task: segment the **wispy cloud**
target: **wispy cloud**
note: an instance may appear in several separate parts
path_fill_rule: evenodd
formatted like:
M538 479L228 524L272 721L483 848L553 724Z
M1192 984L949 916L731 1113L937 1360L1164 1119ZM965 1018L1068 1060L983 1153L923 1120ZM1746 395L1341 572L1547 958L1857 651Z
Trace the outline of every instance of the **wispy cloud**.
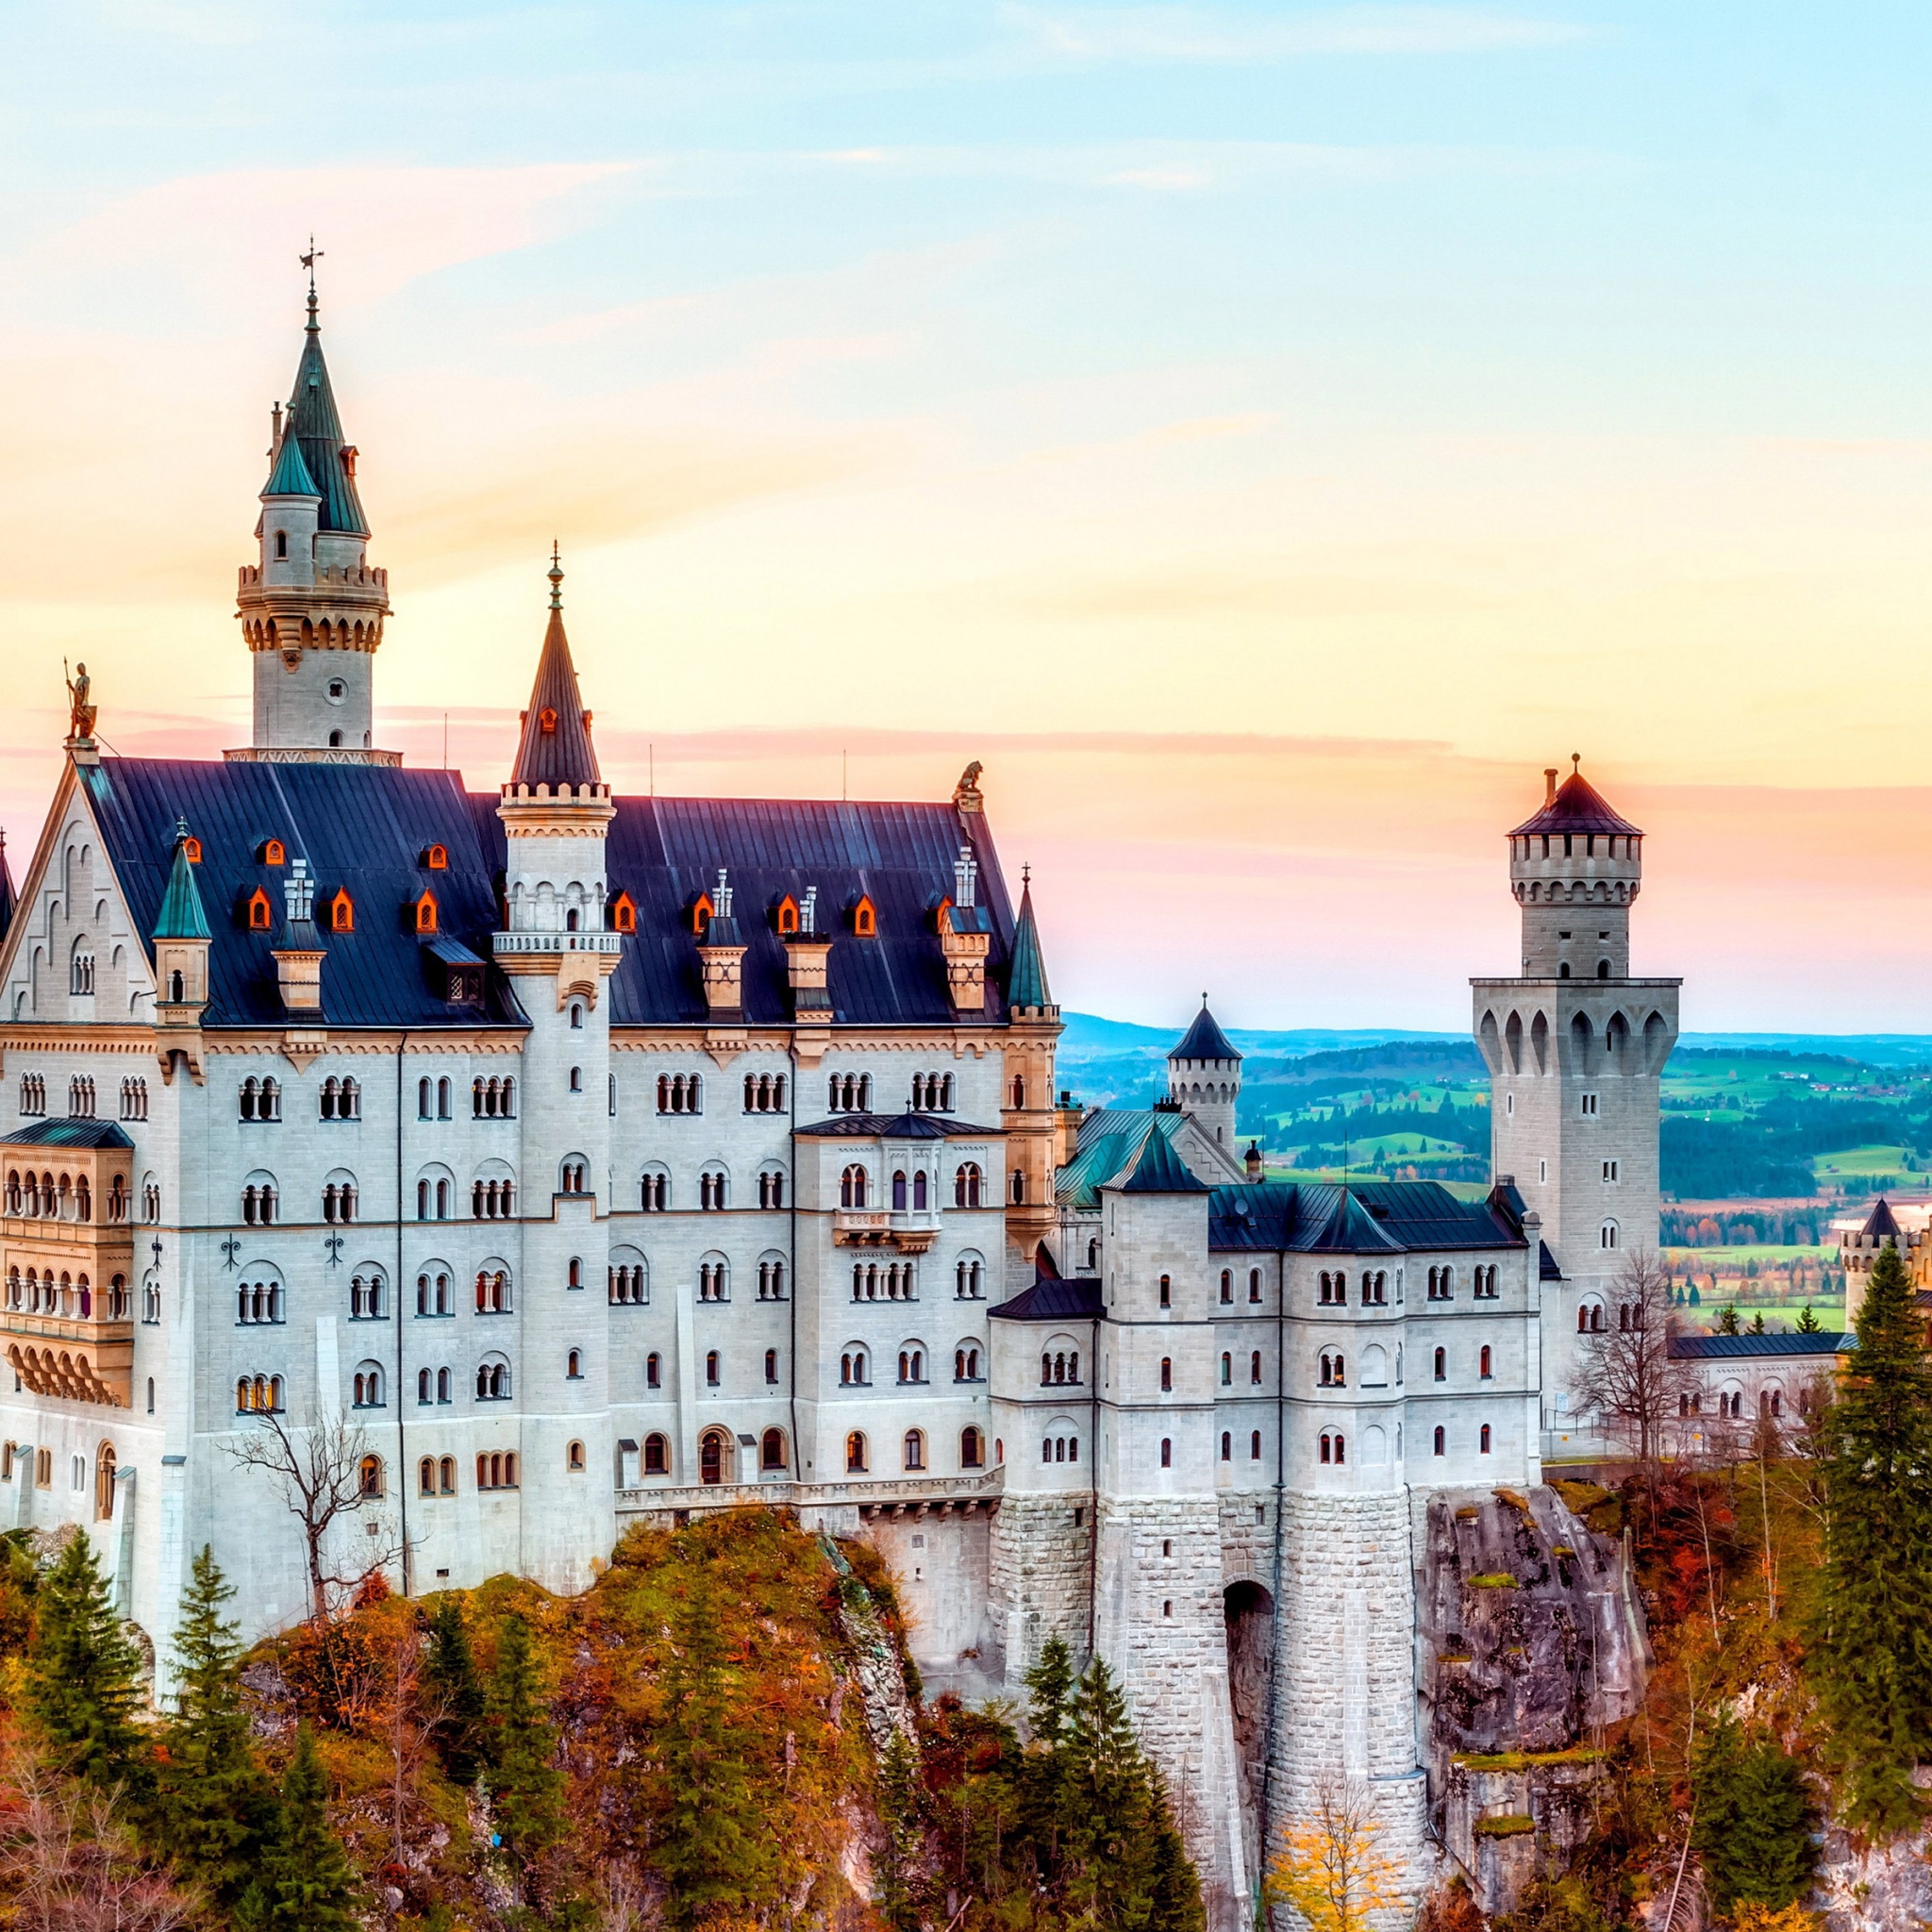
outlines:
M1004 9L1004 22L1045 52L1074 61L1227 63L1274 61L1319 55L1452 55L1553 46L1587 38L1587 29L1576 24L1475 8L1416 7L1349 7L1290 20L1241 16L1223 10L1179 7L1041 8L1015 7Z

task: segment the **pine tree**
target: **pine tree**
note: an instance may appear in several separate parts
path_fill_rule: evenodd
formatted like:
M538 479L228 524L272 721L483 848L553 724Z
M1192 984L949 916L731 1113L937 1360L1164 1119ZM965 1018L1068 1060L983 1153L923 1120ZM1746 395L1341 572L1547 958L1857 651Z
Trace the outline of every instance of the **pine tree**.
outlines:
M1796 1332L1803 1334L1816 1334L1822 1331L1822 1324L1811 1305L1808 1301L1803 1307L1796 1323Z
M1739 1315L1734 1302L1723 1307L1718 1314L1716 1333L1727 1336L1736 1336L1740 1332Z
M138 1793L145 1787L149 1768L133 1715L138 1703L136 1653L113 1609L88 1535L76 1530L38 1590L37 1634L30 1656L26 1702L47 1740L71 1770L103 1789L125 1783Z
M1896 1244L1887 1243L1873 1264L1857 1323L1857 1341L1838 1398L1824 1417L1823 1481L1827 1505L1823 1570L1809 1655L1822 1714L1844 1774L1841 1794L1853 1825L1878 1836L1905 1829L1919 1814L1912 1767L1932 1755L1932 1379L1908 1275Z
M446 1774L458 1785L472 1784L484 1761L486 1702L482 1682L475 1666L460 1603L453 1591L441 1596L429 1624L429 1646L422 1671L422 1701L431 1720L432 1736Z
M327 1821L327 1778L315 1750L312 1733L306 1720L298 1724L296 1747L282 1782L277 1827L261 1861L258 1878L247 1890L234 1915L238 1932L358 1932L354 1908L358 1886L341 1843Z
M1075 1682L1070 1652L1062 1637L1048 1637L1038 1659L1023 1679L1030 1694L1028 1724L1031 1740L1017 1768L1017 1811L1014 1837L1020 1846L1030 1846L1039 1877L1049 1885L1057 1882L1059 1870L1065 1761L1064 1751Z
M158 1773L155 1817L172 1857L220 1905L233 1905L248 1888L275 1828L276 1809L274 1789L256 1759L240 1697L240 1648L236 1624L224 1621L221 1608L234 1595L206 1545L192 1565L191 1585L184 1594L175 1649L180 1684L178 1709L163 1729L166 1760Z
M1768 1738L1748 1741L1734 1718L1722 1716L1699 1751L1694 1773L1695 1822L1693 1839L1715 1906L1725 1914L1743 1902L1777 1908L1793 1904L1808 1891L1817 1852L1811 1840L1812 1810L1797 1763Z
M492 1729L486 1777L499 1831L506 1845L525 1860L559 1840L564 1831L562 1774L555 1767L556 1732L547 1720L527 1624L514 1611L505 1618L499 1638L497 1665L491 1681L489 1705Z
M768 1897L780 1877L783 1848L774 1843L752 1783L741 1711L730 1674L713 1585L694 1562L690 1580L672 1619L670 1656L663 1674L663 1715L658 1732L658 1760L668 1803L660 1824L655 1861L668 1887L672 1923L685 1928Z

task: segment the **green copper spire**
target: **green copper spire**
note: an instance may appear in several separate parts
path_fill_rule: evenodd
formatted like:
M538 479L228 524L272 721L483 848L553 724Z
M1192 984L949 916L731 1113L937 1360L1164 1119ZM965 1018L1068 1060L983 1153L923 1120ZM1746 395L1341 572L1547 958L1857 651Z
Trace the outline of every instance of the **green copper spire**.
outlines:
M211 933L195 879L193 867L187 855L189 834L185 819L177 819L173 866L165 895L152 937L157 940L211 940Z
M1052 1004L1030 892L1030 868L1023 868L1023 896L1014 933L1008 986L1008 1007L1045 1008Z
M291 434L284 436L268 482L262 492L263 496L306 496L319 499L321 495L304 459L300 440Z
M312 258L303 258L310 272L305 341L288 409L287 441L299 441L299 452L312 483L312 492L321 498L318 530L367 536L370 530L358 494L354 474L355 451L346 443L322 348Z

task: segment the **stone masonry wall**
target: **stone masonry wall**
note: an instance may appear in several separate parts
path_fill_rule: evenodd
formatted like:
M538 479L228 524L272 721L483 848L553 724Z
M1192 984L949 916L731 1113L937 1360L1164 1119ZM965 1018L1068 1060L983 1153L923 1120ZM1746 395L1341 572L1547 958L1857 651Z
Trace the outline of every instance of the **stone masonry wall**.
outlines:
M1091 1571L1091 1496L1005 1496L993 1516L988 1558L990 1663L1004 1674L1008 1695L1024 1700L1024 1679L1049 1637L1058 1634L1065 1641L1077 1664L1084 1664L1088 1654Z

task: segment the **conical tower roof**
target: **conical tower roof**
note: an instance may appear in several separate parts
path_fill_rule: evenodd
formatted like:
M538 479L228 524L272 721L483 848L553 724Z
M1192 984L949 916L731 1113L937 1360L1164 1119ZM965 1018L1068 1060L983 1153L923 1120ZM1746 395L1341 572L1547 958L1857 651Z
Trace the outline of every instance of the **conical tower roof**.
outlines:
M590 717L582 705L561 614L560 587L563 575L554 547L550 579L552 586L550 614L528 709L524 713L522 734L511 777L512 786L577 786L602 783L590 731Z
M1239 1061L1243 1058L1228 1040L1209 1011L1205 993L1202 1008L1186 1035L1170 1052L1168 1060Z
M1030 892L1030 874L1023 872L1023 896L1014 931L1011 960L1008 972L1008 1007L1043 1008L1052 1004Z
M1142 1145L1132 1173L1121 1186L1121 1191L1174 1193L1208 1191L1208 1188L1181 1160L1165 1133L1151 1131Z
M311 280L305 341L289 406L284 449L290 440L298 442L300 455L321 504L317 529L367 536L370 530L358 494L321 342L316 293Z
M264 498L275 496L321 496L303 456L300 439L291 434L285 434L275 457L270 477L261 493Z
M1580 774L1580 755L1573 755L1573 774L1558 786L1555 768L1546 771L1546 796L1542 808L1511 830L1510 837L1550 832L1594 833L1641 836L1641 829L1623 818Z
M156 940L211 940L211 933L198 888L193 868L187 855L189 836L185 820L178 820L171 875L152 936Z
M1895 1243L1901 1239L1901 1229L1886 1199L1881 1196L1877 1200L1861 1230L1862 1237L1873 1241L1890 1241Z

